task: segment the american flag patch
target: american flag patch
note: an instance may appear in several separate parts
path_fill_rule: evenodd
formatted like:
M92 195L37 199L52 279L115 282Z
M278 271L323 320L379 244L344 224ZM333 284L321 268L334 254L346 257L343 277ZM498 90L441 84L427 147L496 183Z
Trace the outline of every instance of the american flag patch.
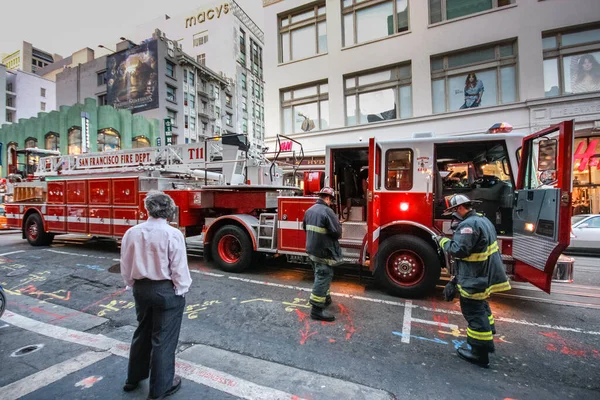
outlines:
M460 234L472 234L473 232L472 228L470 227L465 227L460 230Z

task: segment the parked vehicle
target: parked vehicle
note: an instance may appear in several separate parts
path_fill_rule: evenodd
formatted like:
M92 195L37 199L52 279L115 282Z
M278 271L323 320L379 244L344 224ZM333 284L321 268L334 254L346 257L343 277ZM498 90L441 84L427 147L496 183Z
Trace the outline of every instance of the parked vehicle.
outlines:
M570 251L581 251L600 252L600 215L596 214L580 214L572 217L571 221L572 225L572 229L570 245L567 250Z
M8 225L6 215L5 206L2 204L0 204L0 229L4 230L9 228Z

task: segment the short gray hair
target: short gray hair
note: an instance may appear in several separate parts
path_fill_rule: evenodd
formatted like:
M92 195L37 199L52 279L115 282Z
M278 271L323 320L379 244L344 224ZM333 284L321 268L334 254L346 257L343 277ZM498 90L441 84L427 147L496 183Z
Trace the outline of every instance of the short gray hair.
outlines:
M160 191L152 190L146 196L144 201L145 207L151 217L156 218L168 219L174 216L176 210L176 206L172 198L168 195Z

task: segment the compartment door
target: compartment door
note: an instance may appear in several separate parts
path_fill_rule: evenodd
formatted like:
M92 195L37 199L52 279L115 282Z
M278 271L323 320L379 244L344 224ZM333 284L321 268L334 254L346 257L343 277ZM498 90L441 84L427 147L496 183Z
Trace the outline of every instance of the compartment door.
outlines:
M573 121L565 121L524 138L519 167L516 191L516 202L513 213L513 256L515 260L515 276L536 286L549 293L554 269L559 256L570 244L571 218L571 207L573 143Z
M381 184L381 163L382 152L380 147L377 143L375 138L370 138L369 143L369 167L367 201L367 229L368 245L367 245L371 260L371 269L375 268L374 261L378 248L380 231L380 206L381 198L380 194Z

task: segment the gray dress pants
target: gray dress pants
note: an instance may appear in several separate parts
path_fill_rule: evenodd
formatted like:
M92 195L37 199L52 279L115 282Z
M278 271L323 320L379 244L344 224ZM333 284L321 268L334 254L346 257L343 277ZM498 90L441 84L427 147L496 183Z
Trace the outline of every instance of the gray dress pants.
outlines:
M137 320L139 324L133 336L130 352L127 383L136 383L150 376L150 386L149 397L154 398L159 397L164 394L172 387L175 369L175 354L178 342L185 303L184 297L176 295L172 280L156 281L144 279L135 281L133 288L133 295L135 300Z

